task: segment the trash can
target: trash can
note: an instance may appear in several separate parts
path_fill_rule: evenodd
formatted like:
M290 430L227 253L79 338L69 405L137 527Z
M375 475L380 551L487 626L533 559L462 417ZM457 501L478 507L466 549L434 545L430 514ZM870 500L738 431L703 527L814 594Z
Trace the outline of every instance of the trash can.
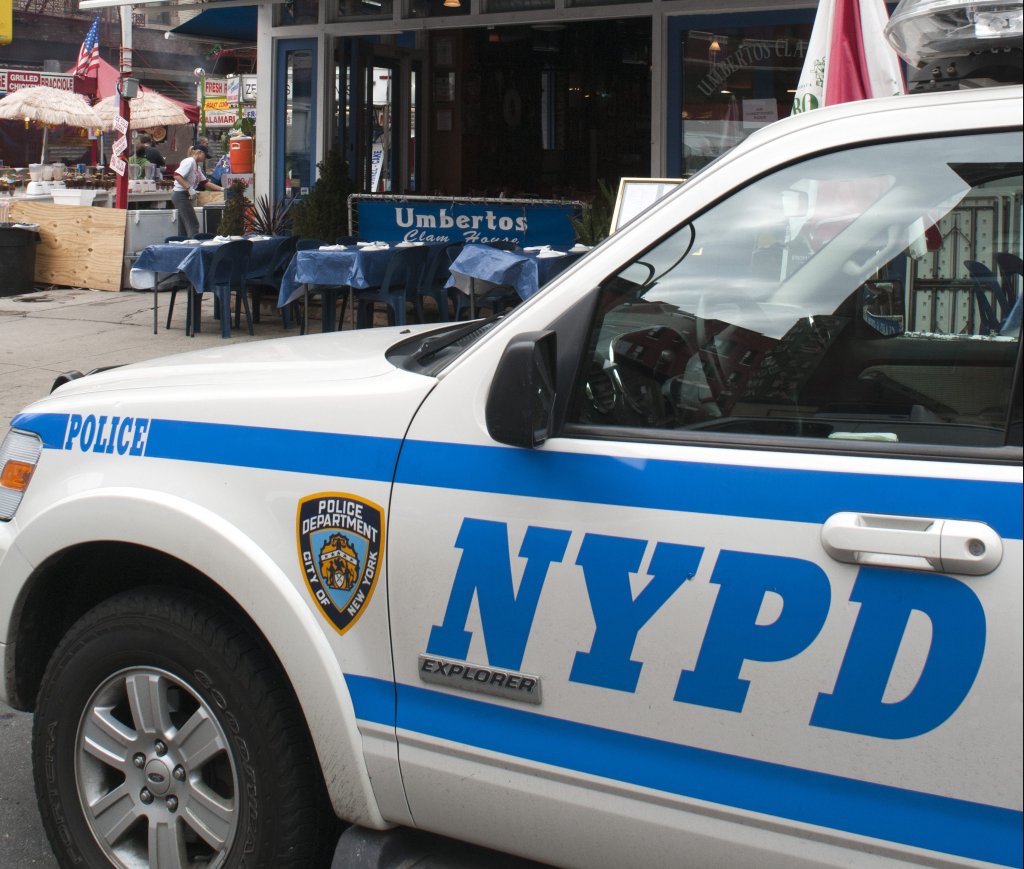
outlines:
M40 239L37 225L14 225L0 226L0 261L5 265L0 271L0 296L18 295L33 292L36 254L36 247Z

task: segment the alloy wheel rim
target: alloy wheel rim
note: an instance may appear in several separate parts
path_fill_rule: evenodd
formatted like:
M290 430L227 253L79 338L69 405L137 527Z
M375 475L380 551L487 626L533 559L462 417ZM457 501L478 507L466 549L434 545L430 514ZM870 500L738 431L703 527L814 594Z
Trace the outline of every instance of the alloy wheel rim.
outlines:
M163 669L135 666L112 674L94 691L82 714L76 734L76 792L86 821L95 840L111 864L120 869L209 869L224 864L238 830L240 793L238 773L231 751L229 738L210 706L191 685Z

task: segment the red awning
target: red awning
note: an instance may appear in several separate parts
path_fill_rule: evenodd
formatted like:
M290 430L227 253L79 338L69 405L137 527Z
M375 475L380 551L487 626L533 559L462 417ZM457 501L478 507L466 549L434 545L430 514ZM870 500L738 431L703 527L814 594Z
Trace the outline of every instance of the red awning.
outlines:
M96 99L103 99L116 93L116 87L120 74L111 64L100 58L97 79ZM180 107L188 118L190 123L199 123L200 113L198 106L182 102L166 95L160 94ZM142 86L141 91L155 91L155 89ZM72 67L68 72L74 72Z

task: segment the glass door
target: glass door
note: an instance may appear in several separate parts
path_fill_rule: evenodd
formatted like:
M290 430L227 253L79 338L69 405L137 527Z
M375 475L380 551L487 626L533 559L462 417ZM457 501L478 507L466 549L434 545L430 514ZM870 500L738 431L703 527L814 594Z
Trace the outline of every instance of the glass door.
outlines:
M307 194L315 180L317 67L316 39L301 40L282 40L277 43L278 61L277 66L275 136L275 175L274 190L277 197L289 198Z

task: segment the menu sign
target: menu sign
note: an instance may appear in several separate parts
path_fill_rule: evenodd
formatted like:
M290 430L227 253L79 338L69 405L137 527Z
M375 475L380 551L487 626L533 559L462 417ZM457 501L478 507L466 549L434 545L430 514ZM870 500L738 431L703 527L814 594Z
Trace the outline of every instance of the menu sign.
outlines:
M45 86L69 92L73 91L73 76L69 74L33 71L0 69L0 92L11 93L26 87Z

